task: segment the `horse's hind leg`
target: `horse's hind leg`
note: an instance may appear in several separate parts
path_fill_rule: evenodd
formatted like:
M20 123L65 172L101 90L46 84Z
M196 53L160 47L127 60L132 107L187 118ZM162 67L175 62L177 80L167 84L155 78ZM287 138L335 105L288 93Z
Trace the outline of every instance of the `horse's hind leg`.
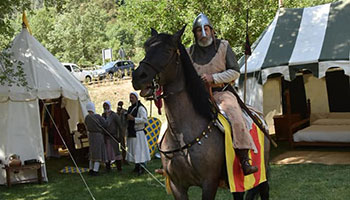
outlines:
M233 195L233 199L236 200L243 200L244 198L244 192L236 192L232 193Z
M170 185L172 192L173 195L176 200L188 200L188 193L187 195L188 188L184 188L180 186L176 186L172 181L170 181Z
M260 189L259 187L260 193L261 200L268 200L269 198L269 185L268 181L265 182L260 184Z
M261 186L256 186L258 187L253 188L248 191L247 192L245 199L246 200L252 200L257 199L259 192L259 187Z
M261 200L268 200L269 198L269 186L268 181L266 181L257 186L258 187L253 188L247 192L247 194L245 198L245 200L253 200L258 199L258 195L260 194Z

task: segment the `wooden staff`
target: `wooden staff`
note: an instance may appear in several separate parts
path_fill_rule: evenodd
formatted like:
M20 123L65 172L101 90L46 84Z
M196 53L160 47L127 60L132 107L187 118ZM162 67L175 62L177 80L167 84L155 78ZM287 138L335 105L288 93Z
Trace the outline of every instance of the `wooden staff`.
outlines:
M227 89L233 93L235 95L238 102L242 109L246 111L246 112L251 118L254 122L264 134L270 141L276 148L277 146L276 142L272 139L268 132L265 128L260 120L254 115L252 113L246 105L241 99L239 95L237 93L233 87L227 87Z

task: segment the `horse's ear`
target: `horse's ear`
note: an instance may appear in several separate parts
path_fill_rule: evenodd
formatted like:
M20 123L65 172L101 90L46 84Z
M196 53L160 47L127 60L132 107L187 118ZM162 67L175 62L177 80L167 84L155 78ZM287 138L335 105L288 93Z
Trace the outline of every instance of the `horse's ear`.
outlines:
M159 34L158 33L155 29L151 28L151 36L155 36Z
M175 42L180 41L181 40L181 36L182 36L187 25L184 25L181 30L177 31L173 36L174 43Z

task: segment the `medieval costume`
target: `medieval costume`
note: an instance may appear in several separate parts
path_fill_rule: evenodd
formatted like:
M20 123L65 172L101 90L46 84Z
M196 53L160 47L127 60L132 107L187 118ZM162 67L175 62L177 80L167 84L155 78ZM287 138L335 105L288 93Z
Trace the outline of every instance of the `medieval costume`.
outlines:
M101 115L106 121L107 125L106 132L104 135L104 137L106 148L107 157L106 168L108 172L111 168L111 161L115 161L118 171L122 170L121 166L121 162L122 158L119 148L119 144L121 132L121 125L120 118L116 113L111 110L111 104L109 101L105 101L103 105L104 111L105 112Z
M201 13L195 20L193 24L193 31L196 43L191 46L188 50L188 52L192 60L194 67L201 78L206 82L213 85L222 85L213 89L213 96L217 104L224 112L227 116L232 126L232 131L234 140L233 145L237 154L240 159L243 171L245 175L253 173L257 171L257 167L250 165L248 161L249 159L247 154L249 149L254 149L254 144L245 123L242 111L235 96L229 91L222 91L223 84L230 83L238 78L240 74L239 72L239 68L236 57L227 40L220 40L215 38L213 29L208 18L203 14Z
M144 171L145 163L150 160L150 156L148 143L144 132L145 124L147 121L147 111L143 104L138 100L138 95L135 91L130 94L130 100L132 104L128 109L128 132L127 145L129 153L127 155L126 160L130 162L135 162L135 167L134 171L141 175Z
M127 110L123 108L123 102L121 101L119 101L118 104L117 112L116 112L119 117L121 121L121 132L120 137L121 141L120 142L122 150L122 158L123 164L128 164L126 160L126 142L127 130L128 122L126 118Z
M89 173L92 175L97 175L98 169L99 171L100 162L106 162L107 160L106 150L105 145L103 133L103 130L107 128L106 125L107 125L105 120L99 114L95 114L95 107L93 103L89 102L86 107L89 113L85 118L85 123L87 127L88 132L89 144L89 169L90 169Z

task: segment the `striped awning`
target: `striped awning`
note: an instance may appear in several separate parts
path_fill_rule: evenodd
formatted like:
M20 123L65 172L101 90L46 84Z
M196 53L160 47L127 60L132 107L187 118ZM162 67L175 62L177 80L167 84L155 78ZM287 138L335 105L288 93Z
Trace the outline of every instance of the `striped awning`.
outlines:
M277 73L282 74L286 80L290 80L294 79L297 72L301 70L309 70L317 77L322 78L329 67L340 67L344 69L346 75L350 75L350 64L349 59L350 55L350 0L346 0L307 8L283 8L278 11L274 19L257 41L251 56L249 57L247 67L247 73L261 72L262 83L265 83L269 75ZM244 63L241 64L241 73L244 73L245 69Z

